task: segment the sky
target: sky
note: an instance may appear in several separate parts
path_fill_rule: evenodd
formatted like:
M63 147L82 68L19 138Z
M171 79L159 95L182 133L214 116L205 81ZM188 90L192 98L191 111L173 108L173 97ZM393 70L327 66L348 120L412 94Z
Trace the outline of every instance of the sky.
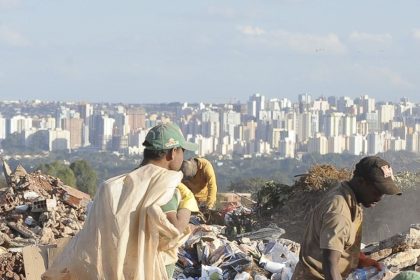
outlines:
M158 1L126 0L122 1L96 0L0 0L0 100L34 100L141 103L194 102L218 103L245 102L252 94L259 93L269 98L288 98L296 101L298 94L307 93L316 98L322 96L348 96L354 98L367 94L379 101L397 101L403 96L414 102L420 102L420 0L364 0L342 1L324 0L268 0L254 1L242 0L220 1L191 0L179 1Z

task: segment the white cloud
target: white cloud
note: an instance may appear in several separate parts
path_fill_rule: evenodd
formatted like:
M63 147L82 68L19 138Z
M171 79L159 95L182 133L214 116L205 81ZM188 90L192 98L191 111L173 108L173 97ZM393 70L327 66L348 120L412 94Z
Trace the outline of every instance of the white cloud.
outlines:
M14 30L9 27L2 25L0 25L0 43L3 43L10 46L17 47L24 47L29 45L29 40L25 38L22 34L17 31Z
M366 43L383 44L387 44L391 43L393 39L391 35L387 33L383 34L376 34L361 32L355 31L351 33L349 37L350 41L357 43Z
M3 10L16 8L20 6L21 2L21 0L0 0L0 10Z
M281 32L279 37L284 40L285 40L289 48L293 50L305 53L323 52L330 53L338 54L342 54L346 52L346 48L337 35L332 33L325 36L321 36L309 34L291 33L285 32Z
M363 79L367 82L373 84L384 86L391 86L395 88L402 89L409 89L414 86L411 82L407 81L402 75L386 67L369 67L358 65L355 70L359 75Z
M412 84L404 79L401 75L387 68L377 68L376 71L378 76L384 78L384 79L389 81L391 85L393 85L397 87L409 88L412 87Z
M412 37L416 40L420 40L420 29L414 29L412 32Z
M347 49L336 34L332 33L323 36L303 33L294 33L282 30L268 31L259 27L245 26L239 29L242 34L255 39L257 43L263 44L269 47L280 48L286 49L301 53L313 54L314 53L341 54L346 53Z
M258 27L248 26L242 26L244 27L239 27L240 32L245 35L252 36L259 36L264 34L267 32L263 29Z

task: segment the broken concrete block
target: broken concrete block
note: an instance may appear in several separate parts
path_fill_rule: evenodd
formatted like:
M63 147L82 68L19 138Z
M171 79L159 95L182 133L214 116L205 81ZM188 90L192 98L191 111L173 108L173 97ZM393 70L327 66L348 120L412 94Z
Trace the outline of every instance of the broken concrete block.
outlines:
M47 199L35 201L32 204L32 212L48 212L54 210L57 206L57 202L55 198L51 199Z
M23 195L24 199L27 200L32 200L37 199L40 195L37 193L33 191L25 191Z
M62 186L60 187L64 190L63 201L71 206L75 207L76 208L81 208L81 207L85 208L91 200L90 195L89 195L74 188L67 186Z
M383 260L383 262L387 267L391 269L391 271L396 270L394 269L400 270L406 267L411 266L416 264L419 256L420 256L420 249L409 249L409 250L391 255L391 256Z

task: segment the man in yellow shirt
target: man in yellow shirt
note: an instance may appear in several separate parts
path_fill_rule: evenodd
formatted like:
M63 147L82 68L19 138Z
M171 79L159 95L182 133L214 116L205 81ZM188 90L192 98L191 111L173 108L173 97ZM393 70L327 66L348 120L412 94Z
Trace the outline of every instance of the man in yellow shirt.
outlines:
M205 207L209 209L213 209L216 201L217 187L215 172L212 165L207 159L195 157L183 162L181 169L184 175L183 182L193 193L200 207Z
M302 280L325 279L339 280L344 279L354 269L358 267L374 266L380 268L379 264L373 260L368 258L360 252L362 229L363 211L362 206L367 208L372 207L385 195L402 194L394 182L392 169L388 162L376 156L370 156L362 159L357 163L351 180L342 182L335 188L329 191L311 213L306 229L300 251L299 262L296 267L292 280Z

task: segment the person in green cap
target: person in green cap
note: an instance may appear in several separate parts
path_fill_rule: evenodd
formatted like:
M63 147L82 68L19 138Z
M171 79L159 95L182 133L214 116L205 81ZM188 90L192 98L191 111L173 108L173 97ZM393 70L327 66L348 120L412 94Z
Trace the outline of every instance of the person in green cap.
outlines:
M167 253L173 253L187 233L185 231L187 222L186 215L190 211L191 205L187 200L193 198L193 194L184 194L177 189L184 175L179 171L184 158L184 150L194 151L198 148L196 144L187 142L178 126L171 123L164 123L151 128L146 136L144 143L144 158L142 164L133 171L107 180L98 189L83 228L67 245L42 277L43 280L52 279L111 279L115 280L136 279L165 280L169 279L166 265L173 263L173 259L168 261ZM177 200L174 206L178 211L166 211L165 207L174 197L175 193Z

